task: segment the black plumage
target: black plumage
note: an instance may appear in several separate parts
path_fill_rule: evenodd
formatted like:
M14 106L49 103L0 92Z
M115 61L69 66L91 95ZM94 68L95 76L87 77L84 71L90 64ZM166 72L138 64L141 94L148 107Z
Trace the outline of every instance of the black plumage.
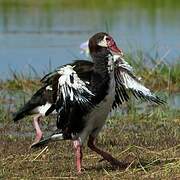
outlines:
M54 103L52 95L52 92L48 89L47 88L48 85L46 85L42 87L31 97L31 99L21 107L19 111L13 114L13 120L16 121L17 121L23 118L28 115L32 115L33 114L38 112L32 112L36 110L34 109L40 106L44 105L48 102L52 104Z
M33 115L33 124L36 131L36 138L33 144L33 145L39 142L42 138L42 132L39 125L41 119L45 116L47 116L55 112L56 112L57 106L63 107L66 105L63 103L61 104L59 100L56 104L58 89L58 81L61 76L61 74L57 74L57 70L53 72L48 74L41 79L41 82L43 86L31 97L29 101L22 106L17 112L13 114L13 119L15 122L25 117L26 116ZM90 80L90 72L91 74L93 64L90 62L83 60L78 60L80 61L75 60L73 63L69 64L75 68L78 73L79 71L79 76L83 79ZM70 77L71 83L75 83L73 82L74 80L72 74ZM59 123L57 120L57 125L59 128ZM56 69L64 68L63 67L63 66L60 67ZM88 93L85 96L89 97ZM80 95L78 93L74 92L78 95ZM80 106L83 107L85 106Z

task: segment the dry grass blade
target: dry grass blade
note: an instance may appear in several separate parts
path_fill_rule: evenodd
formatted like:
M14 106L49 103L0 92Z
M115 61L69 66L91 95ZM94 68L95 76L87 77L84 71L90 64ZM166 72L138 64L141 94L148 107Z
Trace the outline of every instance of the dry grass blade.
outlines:
M48 146L46 146L33 160L30 161L34 161L44 153L48 148Z

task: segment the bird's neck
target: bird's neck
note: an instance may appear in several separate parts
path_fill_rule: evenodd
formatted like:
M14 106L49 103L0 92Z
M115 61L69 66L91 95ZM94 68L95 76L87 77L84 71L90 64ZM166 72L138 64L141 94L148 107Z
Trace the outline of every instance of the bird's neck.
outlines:
M103 55L102 57L99 53L97 56L97 54L94 56L92 56L94 64L94 68L93 73L91 79L91 87L92 92L96 95L94 99L95 102L98 103L107 95L107 92L109 88L109 83L111 78L109 70L109 54Z
M103 77L104 77L108 75L109 74L108 70L110 54L108 53L99 54L101 53L93 55L91 55L94 63L94 72L102 75L100 76Z
M94 72L102 75L100 76L103 77L104 77L108 75L108 61L100 59L101 60L97 59L96 59L94 63Z

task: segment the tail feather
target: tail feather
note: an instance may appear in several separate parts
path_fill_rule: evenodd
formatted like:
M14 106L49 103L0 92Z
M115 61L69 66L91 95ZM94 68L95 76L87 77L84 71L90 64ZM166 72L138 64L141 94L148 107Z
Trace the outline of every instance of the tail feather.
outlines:
M13 113L13 121L15 122L25 117L26 114L19 111L17 113Z
M58 133L54 132L56 133L54 133L51 135L43 139L39 142L31 146L31 148L35 148L47 145L49 142L56 141L58 141L70 139L73 137L68 137L63 134L62 132Z
M52 137L48 137L44 139L37 143L32 145L31 148L36 148L41 147L46 145L50 142L51 138Z
M21 108L20 109L19 111L13 114L13 118L14 122L15 122L23 118L27 115L30 115L30 111L33 109L32 105L31 107L29 102L27 103Z
M58 133L60 134L53 134L43 139L39 142L31 146L31 148L36 148L47 145L49 142L54 141L58 141L65 140L64 135L63 137L63 133Z
M43 94L46 89L45 90L46 86L45 86L41 88L31 97L31 99L21 108L20 109L17 113L14 113L13 118L14 121L17 121L23 118L27 115L30 115L32 112L32 110L39 106L44 105L46 102L46 96L43 96Z

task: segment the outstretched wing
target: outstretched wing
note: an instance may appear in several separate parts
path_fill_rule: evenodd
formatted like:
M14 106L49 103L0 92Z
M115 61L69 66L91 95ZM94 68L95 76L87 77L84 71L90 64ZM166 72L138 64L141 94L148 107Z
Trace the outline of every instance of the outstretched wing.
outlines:
M134 75L132 67L125 61L122 57L115 55L114 62L115 60L115 72L116 90L115 101L113 105L113 107L115 107L119 106L122 102L127 101L128 101L129 97L129 92L130 92L138 99L142 99L147 101L154 102L157 104L162 104L166 102L162 100L159 97L154 94L147 88L143 85L142 84L138 78Z
M53 92L54 102L59 106L63 104L64 106L68 103L76 103L83 106L84 105L90 105L90 100L93 95L91 91L88 88L88 83L89 85L91 70L92 72L93 63L83 60L78 60L80 61L75 61L74 63L59 67L53 72L50 73L45 76L41 79L41 82L47 85L47 84L52 86Z
M69 64L66 64L72 66L74 70L75 70L79 77L80 78L85 81L90 80L91 73L93 70L93 62L92 62L85 60L74 60L74 62ZM58 71L65 66L61 66L57 68L54 71L47 74L43 77L40 81L45 84L52 84L52 80L53 81L58 78L59 78L59 76Z
M70 123L71 123L69 120L72 113L73 109L78 109L82 111L87 112L93 106L91 102L92 97L94 96L93 94L89 89L90 85L91 75L93 71L93 63L88 61L82 60L78 60L71 64L66 65L58 68L53 72L45 76L42 80L43 83L47 84L51 84L51 86L53 90L53 94L56 110L58 112L57 119L57 126L59 129L63 129L63 131L65 131L65 127Z
M64 102L68 101L72 102L76 102L79 104L87 103L90 102L89 99L92 95L93 96L92 92L88 89L86 83L88 82L85 82L79 78L79 77L75 70L73 69L74 67L70 65L66 65L58 70L58 74L60 74L60 76L58 80L57 95L57 101L62 98Z

